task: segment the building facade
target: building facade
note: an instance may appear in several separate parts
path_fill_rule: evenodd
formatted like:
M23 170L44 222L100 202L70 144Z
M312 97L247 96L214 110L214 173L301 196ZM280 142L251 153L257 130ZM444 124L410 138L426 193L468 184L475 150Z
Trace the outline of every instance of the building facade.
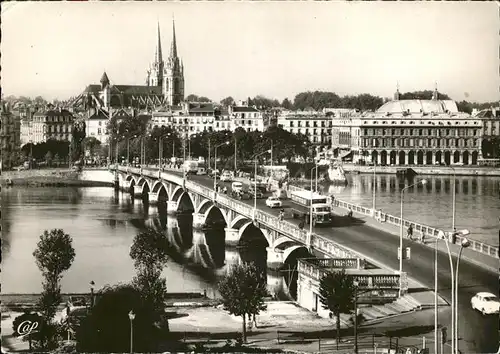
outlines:
M0 166L0 170L7 170L16 166L19 162L20 142L20 128L19 117L12 114L9 107L4 102L0 106L1 111L0 114L0 147L1 151Z
M63 141L71 141L71 133L74 120L72 113L67 110L61 109L50 109L37 112L33 115L32 119L27 119L21 123L21 134L26 141L22 144L31 143L37 144L51 139Z
M230 106L228 108L228 114L231 121L231 130L233 131L239 128L241 128L248 132L255 131L264 131L265 127L264 116L263 112L252 106L248 106L247 102L240 102L239 104Z
M333 122L331 118L325 114L321 113L301 112L283 112L277 119L278 128L279 127L294 134L304 134L309 138L310 142L323 148L330 147L332 143L332 134Z
M477 164L480 152L482 128L480 120L466 113L459 112L456 103L450 100L437 100L437 93L432 100L396 100L386 103L375 112L363 114L360 118L360 128L361 142L359 158L380 165L420 165L457 164L472 165Z

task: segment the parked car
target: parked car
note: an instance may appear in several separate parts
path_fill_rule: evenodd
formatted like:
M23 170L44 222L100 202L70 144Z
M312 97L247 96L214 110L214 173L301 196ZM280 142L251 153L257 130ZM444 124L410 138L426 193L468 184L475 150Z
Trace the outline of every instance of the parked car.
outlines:
M282 203L280 199L276 197L269 197L266 201L266 205L271 208L277 208L282 207Z
M264 195L260 189L257 189L256 194L257 199L261 199L264 198ZM252 197L255 196L255 193L253 188L250 188L248 191L248 192Z
M498 299L494 294L487 292L480 292L471 298L471 305L472 309L479 311L484 315L491 314L499 314L500 307L500 303Z
M207 172L205 168L203 167L198 167L196 174L199 175L207 175Z
M237 192L241 192L243 189L243 184L240 182L233 182L231 187L232 191Z

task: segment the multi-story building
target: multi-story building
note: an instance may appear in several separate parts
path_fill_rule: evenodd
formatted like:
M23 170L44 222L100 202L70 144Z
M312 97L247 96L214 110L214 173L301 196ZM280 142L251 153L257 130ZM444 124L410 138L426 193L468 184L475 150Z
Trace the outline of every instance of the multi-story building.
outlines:
M21 123L21 134L26 143L41 143L51 139L65 141L71 141L71 134L74 118L70 111L63 109L49 109L41 111L35 113L31 119L27 118Z
M252 106L248 106L247 102L240 102L239 104L232 106L228 106L228 113L231 120L232 124L231 130L235 130L238 128L243 128L244 130L249 132L254 131L264 131L265 127L264 117L263 112Z
M307 136L312 143L323 148L329 147L332 143L332 133L333 121L330 117L323 113L301 112L283 112L278 118L277 122L278 126L285 130L295 134L303 134Z
M480 111L473 116L481 121L481 134L483 139L481 141L481 158L486 159L495 158L499 158L498 154L500 154L500 151L491 151L492 146L487 146L487 145L491 139L500 137L500 107L495 107L497 108L493 108ZM485 154L483 156L483 149ZM482 148L484 143L484 149Z
M152 114L152 125L176 127L174 128L183 135L192 135L207 131L216 131L229 130L233 131L240 127L248 131L264 130L265 126L262 112L253 107L240 105L224 109L213 103L184 102L180 109L160 109Z
M459 112L456 103L450 100L437 100L437 90L435 90L432 100L399 100L399 91L395 96L395 100L385 103L376 112L363 114L360 118L360 130L361 142L360 153L358 157L381 165L419 165L450 164L457 163L467 165L476 164L480 153L482 127L481 120L466 113Z
M1 111L0 114L0 145L1 153L0 162L0 169L11 169L17 164L19 159L20 139L19 119L11 112L9 107L4 102L0 106Z

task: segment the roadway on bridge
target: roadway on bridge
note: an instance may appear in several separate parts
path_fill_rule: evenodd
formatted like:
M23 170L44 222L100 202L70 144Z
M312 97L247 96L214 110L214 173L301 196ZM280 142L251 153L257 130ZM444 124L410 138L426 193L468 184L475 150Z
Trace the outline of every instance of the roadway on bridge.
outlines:
M459 336L462 353L466 352L468 348L476 353L496 352L499 345L498 331L499 327L498 316L484 316L470 308L470 300L472 296L481 291L487 291L498 295L499 288L499 279L497 274L481 268L462 259L459 274ZM400 240L397 236L361 223L347 225L334 225L328 228L315 227L314 232L355 250L393 269L399 269L399 262L397 258L397 249ZM404 262L403 269L409 276L429 288L434 288L434 251L430 248L415 242L404 240L404 247L412 246L412 259ZM451 281L448 256L439 252L438 263L438 275L439 293L451 304ZM214 180L206 176L191 176L190 179L212 189ZM257 208L278 216L279 209L270 209L265 204L265 199L258 199ZM242 202L253 207L254 199L242 200ZM283 206L296 206L292 201L285 201ZM439 323L451 323L450 319L443 319ZM448 324L448 338L451 339L451 328ZM287 218L290 222L298 224L298 220ZM224 183L228 187L230 191L230 183Z

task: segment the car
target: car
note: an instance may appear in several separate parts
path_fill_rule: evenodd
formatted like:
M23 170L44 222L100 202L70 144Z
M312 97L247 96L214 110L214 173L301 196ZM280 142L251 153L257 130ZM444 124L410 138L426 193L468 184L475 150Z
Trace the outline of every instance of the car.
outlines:
M256 193L256 197L257 199L261 199L264 198L264 195L261 190L257 189ZM255 192L253 188L250 188L248 191L249 194L253 197L255 196Z
M266 201L266 205L271 208L278 208L282 206L282 203L280 199L276 197L269 197Z
M488 292L480 292L471 298L471 305L472 309L479 311L484 315L491 314L499 314L500 306L500 302L497 297L493 294Z

